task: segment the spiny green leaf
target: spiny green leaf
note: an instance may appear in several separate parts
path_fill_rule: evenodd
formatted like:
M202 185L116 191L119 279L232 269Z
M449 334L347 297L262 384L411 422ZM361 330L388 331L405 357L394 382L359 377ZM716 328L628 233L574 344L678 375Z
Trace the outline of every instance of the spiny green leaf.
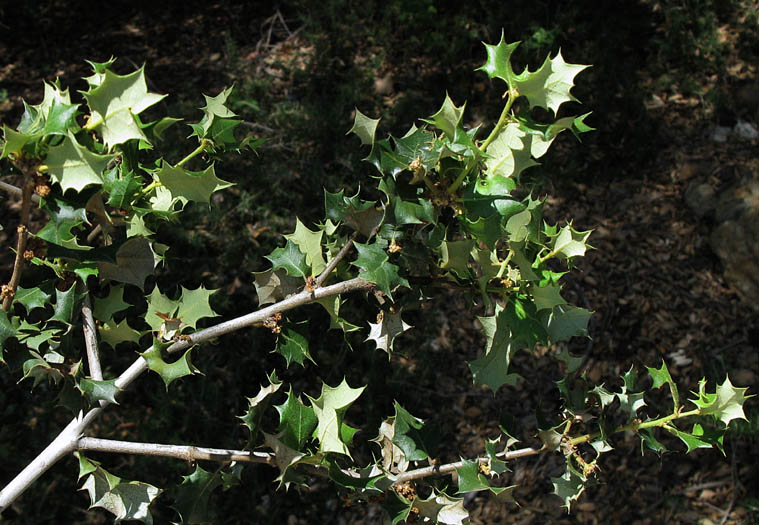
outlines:
M173 318L178 310L179 304L179 300L170 298L161 294L158 286L155 286L150 295L146 297L148 304L148 308L144 318L146 322L150 325L153 331L156 332L160 330L165 320L159 314L168 317Z
M318 275L325 269L327 265L323 255L322 240L324 231L312 231L305 226L299 219L296 219L296 228L294 233L284 236L287 240L292 242L297 245L301 252L306 255L306 262L311 268L311 275Z
M397 336L413 327L402 320L400 311L395 313L381 311L378 316L376 324L369 322L370 332L366 340L367 341L371 340L375 342L377 349L381 349L389 354L392 352L394 340Z
M72 285L67 290L63 291L56 289L56 302L54 308L54 314L48 321L59 321L67 324L71 324L77 312L77 305L84 295L76 293L76 286Z
M722 384L717 386L715 393L706 393L706 380L702 379L699 384L698 399L690 399L699 409L700 414L705 415L712 415L727 425L734 419L746 419L743 409L743 405L746 399L754 396L745 396L745 392L749 389L746 387L742 388L734 387L727 376Z
M76 221L66 220L58 223L54 221L49 221L41 230L37 232L36 237L44 240L49 243L63 247L69 250L76 250L87 251L92 249L92 247L79 244L76 234L71 231L81 227L81 221Z
M0 309L0 363L4 363L3 355L5 347L5 341L11 338L16 336L16 329L13 325L7 314L4 310Z
M592 231L577 231L569 225L561 228L558 234L553 240L552 249L552 253L560 257L568 259L584 255L589 246L586 242Z
M487 52L487 59L484 65L476 69L485 72L489 78L499 78L508 83L510 89L512 87L514 76L510 60L513 52L518 46L520 42L515 42L508 45L504 39L504 33L502 32L499 44L495 45L484 44Z
M555 478L551 478L554 488L554 493L562 499L564 507L569 511L572 502L577 500L584 490L585 486L583 478L573 469L568 468L561 477Z
M542 66L536 72L531 72L527 68L515 78L515 86L521 95L526 97L532 107L538 106L557 113L561 103L578 100L569 93L573 85L574 77L583 70L591 66L583 65L569 64L565 62L560 50L554 58L547 57Z
M138 343L145 332L136 330L130 327L126 318L117 323L111 319L107 321L101 326L98 329L102 342L108 344L115 349L117 344L124 342Z
M94 462L92 462L83 469L81 465L83 456L80 455L80 479L83 471L89 471L80 490L87 490L91 501L90 508L100 507L114 514L117 523L123 520L137 520L149 525L154 522L149 507L153 500L161 493L161 489L146 483L135 481L126 481L116 476L111 474Z
M398 274L399 267L389 262L389 258L387 254L376 242L370 245L354 242L358 255L357 259L352 264L364 270L360 275L362 279L374 283L392 300L392 290L400 286L410 287L409 282Z
M449 139L454 139L455 135L455 131L461 120L466 104L456 107L446 91L445 101L442 106L427 122L434 125L439 129L444 132Z
M665 446L655 438L652 430L647 428L644 429L639 429L637 434L641 442L641 454L645 453L645 448L649 449L660 455L668 450Z
M458 241L443 241L440 246L441 259L439 265L441 269L449 270L453 272L460 278L465 278L469 272L469 265L470 253L475 242L471 239L465 239Z
M487 185L499 183L499 179L517 178L525 169L538 164L531 158L530 137L518 124L508 123L501 131L496 138L490 143L485 152L488 156L485 163L487 169L486 177L477 182L480 193L487 194Z
M566 300L564 300L560 293L561 291L561 286L557 285L552 285L540 286L534 285L530 287L534 302L538 310L549 309L559 305L567 304Z
M215 522L215 512L209 506L209 501L214 491L223 484L218 470L214 472L207 471L195 464L195 469L190 475L182 476L183 482L172 490L174 502L172 506L177 512L181 519L181 523L194 524L203 524Z
M270 397L279 391L283 383L277 377L276 373L272 373L272 375L268 377L269 385L262 385L255 397L248 397L248 408L246 414L237 417L242 420L244 425L248 428L251 433L251 439L253 439L259 430L259 425L264 413L271 403Z
M376 129L380 119L372 119L364 115L357 109L355 109L354 123L351 129L346 134L355 133L359 138L362 145L369 145L373 147L375 137Z
M115 155L102 155L93 153L77 142L73 134L69 132L60 145L51 147L45 160L46 169L53 181L59 183L64 192L70 189L80 192L86 187L94 184L103 185L103 178L102 173L108 163Z
M148 142L147 138L140 128L135 117L143 111L163 99L166 95L159 95L148 92L144 72L144 66L132 73L122 76L106 69L103 74L102 79L97 86L90 85L90 89L84 94L91 112L89 119L88 127L93 127L99 131L106 146L110 149L115 145L124 143L129 140L136 139Z
M115 256L116 264L102 262L97 264L101 279L109 279L120 282L132 284L142 289L146 278L153 274L156 263L156 258L149 240L143 237L132 237L125 241L118 249Z
M549 312L546 310L541 311L541 317L546 328L548 335L550 341L555 342L567 340L575 336L587 336L587 326L592 312L580 307L565 304L556 306Z
M210 296L219 290L211 290L205 289L202 285L193 290L181 287L182 292L178 302L178 309L175 315L178 318L185 324L196 329L197 321L203 318L214 317L219 316L211 309L209 301Z
M233 185L216 177L214 165L212 164L202 172L191 172L180 167L172 166L164 161L161 167L155 175L160 182L169 190L173 199L210 204L210 196L215 192Z
M302 278L289 277L285 269L278 269L276 270L269 270L262 272L254 272L255 279L254 283L258 297L258 305L262 306L269 303L274 303L282 300L290 294L298 291L303 286L303 282Z
M302 450L305 443L312 434L317 424L317 418L314 409L302 403L300 396L296 396L290 388L286 402L281 405L276 405L275 407L279 413L280 419L278 430L278 434L283 443L295 450Z
M199 370L191 363L190 356L192 348L188 349L184 354L173 362L167 364L162 355L162 347L169 346L160 343L157 339L154 339L154 343L152 347L145 352L140 354L146 361L149 368L160 375L164 382L167 390L170 384L176 379L199 372Z
M22 304L28 313L37 308L41 308L50 303L51 294L45 292L43 288L48 288L41 283L37 286L32 288L24 288L19 286L14 297L14 301Z
M433 440L434 436L430 433L430 429L425 429L423 421L411 414L396 401L394 402L395 414L393 419L394 429L392 440L393 444L400 448L407 461L421 461L431 456L433 452Z
M293 328L288 327L284 329L278 338L275 351L285 357L288 368L294 362L304 367L304 359L307 359L316 364L309 352L309 344L307 338Z
M417 498L413 501L412 506L416 511L417 515L426 520L430 520L434 523L449 525L462 525L469 522L469 514L464 507L464 499L453 499L442 493L436 493L433 489L433 493L426 499Z
M116 386L117 379L107 380L96 380L86 377L79 380L76 387L86 396L89 402L93 404L102 401L106 401L110 403L118 404L116 400L116 395L122 390Z
M330 317L330 330L335 329L340 329L346 333L360 330L360 327L347 321L339 315L340 307L344 301L340 296L336 296L332 297L324 297L317 300L316 302L322 305L328 313Z
M277 467L280 471L280 475L276 479L279 483L278 488L284 485L287 490L292 482L302 484L303 477L294 471L294 467L306 458L306 454L297 451L288 446L278 439L276 436L264 433L265 445L273 450Z
M622 377L624 384L620 393L615 394L620 403L621 408L628 413L630 421L636 417L637 410L646 405L643 392L637 389L637 373L632 366Z
M102 298L95 297L94 302L93 314L96 319L104 323L112 319L114 314L122 311L132 306L123 300L124 289L124 285L119 285L113 284L110 288L107 296Z
M336 388L323 383L321 396L315 400L309 396L315 414L318 420L315 436L320 444L319 452L334 452L350 456L350 452L341 438L341 428L344 414L348 408L360 395L366 387L354 388L350 387L344 378Z
M292 240L288 240L286 246L275 249L270 255L264 256L272 262L272 270L283 269L291 276L306 278L309 267L306 261L306 255L300 251L297 245Z

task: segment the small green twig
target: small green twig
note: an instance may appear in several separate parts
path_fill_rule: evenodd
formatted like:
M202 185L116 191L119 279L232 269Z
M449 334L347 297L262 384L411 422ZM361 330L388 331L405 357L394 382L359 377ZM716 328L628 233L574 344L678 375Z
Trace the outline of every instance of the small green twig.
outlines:
M17 229L18 236L16 250L13 272L10 280L8 284L4 286L2 291L3 297L2 307L7 313L10 309L20 281L24 266L24 255L27 243L30 208L34 186L33 180L29 174L26 174L22 197L22 209L20 219L20 223Z
M213 144L211 140L204 138L200 140L199 146L189 154L177 163L176 167L181 167L191 160L191 159L204 152L207 148Z

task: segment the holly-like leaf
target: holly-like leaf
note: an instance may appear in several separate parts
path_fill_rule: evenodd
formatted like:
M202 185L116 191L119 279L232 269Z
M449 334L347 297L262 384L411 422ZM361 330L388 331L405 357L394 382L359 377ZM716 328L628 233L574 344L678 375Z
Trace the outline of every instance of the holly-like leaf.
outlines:
M587 326L592 312L585 309L571 305L565 304L556 306L549 312L543 309L541 316L551 342L556 342L569 339L575 336L587 336Z
M218 470L214 472L207 471L195 464L195 469L190 475L182 476L183 482L172 490L174 502L172 506L177 512L181 519L181 523L194 524L209 524L215 522L215 512L209 506L209 501L214 491L223 484Z
M745 396L745 392L749 389L746 387L741 388L733 386L728 376L721 385L718 385L714 393L706 393L706 380L702 379L699 383L698 399L690 399L698 408L701 415L712 415L723 422L727 426L734 419L746 419L743 409L743 405L746 399L754 396Z
M680 407L679 394L676 384L672 378L667 368L666 363L662 360L661 368L657 369L650 367L646 367L653 381L652 388L659 388L666 384L669 386L673 401L673 406L676 411Z
M292 240L288 240L285 247L277 248L270 255L264 256L272 262L272 270L283 269L286 271L287 275L306 278L309 267L306 261L306 255L300 251L298 247Z
M589 246L586 242L592 231L577 231L569 225L561 228L558 234L553 240L552 247L552 253L561 258L570 259L584 255Z
M390 354L393 348L394 339L399 335L413 327L405 323L401 318L401 312L392 313L382 311L378 316L378 321L376 324L369 322L370 332L366 340L367 341L371 340L375 342L377 349L380 349Z
M621 408L628 413L630 421L636 417L637 410L646 405L644 398L644 392L637 390L637 373L632 366L622 377L624 382L621 393L615 394L620 403Z
M42 285L36 287L27 289L19 286L14 297L14 301L22 304L28 313L37 308L41 308L50 303L51 294L44 292Z
M510 60L514 51L518 46L520 42L515 42L508 45L504 39L504 33L502 32L499 44L495 45L484 44L487 52L487 59L484 65L476 69L485 72L489 78L499 78L507 82L510 88L512 87L514 76Z
M79 192L86 187L94 184L103 185L103 178L102 174L107 164L115 156L97 154L90 151L85 147L79 144L73 134L69 132L64 139L62 143L49 149L45 162L47 170L53 181L59 183L64 192L70 189Z
M386 252L376 243L369 245L354 242L358 255L357 259L352 264L364 270L360 275L361 279L377 284L378 288L382 291L392 300L392 290L400 286L410 287L409 282L398 274L399 267L389 262L389 258Z
M86 377L79 380L76 387L85 395L90 403L94 404L100 401L106 401L110 403L118 404L116 400L116 395L122 390L116 386L117 379L107 380L96 380Z
M306 262L311 268L311 275L318 275L325 269L327 265L323 255L322 243L323 231L312 231L305 226L299 219L296 219L296 228L294 233L284 236L288 241L292 241L306 256Z
M117 323L112 319L107 321L101 326L98 329L102 342L108 344L115 349L117 344L124 342L138 343L145 332L136 330L130 327L126 318Z
M569 511L572 502L577 500L585 489L585 480L573 469L568 467L563 476L556 478L551 478L554 488L554 493L562 499L564 507Z
M49 362L38 353L33 350L29 352L30 358L25 360L22 367L23 374L22 379L33 378L33 388L37 386L42 380L47 380L57 384L64 376L60 366L62 358L55 358L53 363Z
M488 186L494 184L507 184L501 179L516 178L526 169L537 164L531 157L530 137L517 123L508 123L501 131L496 138L488 146L485 152L488 156L485 162L486 168L486 177L479 180L477 184L477 191L486 195L493 193Z
M273 450L277 467L280 471L280 475L276 479L279 483L278 488L284 485L287 490L292 482L302 484L302 476L295 472L293 468L307 457L306 454L297 451L288 446L273 435L264 433L265 445Z
M517 348L515 347L509 322L508 312L500 305L496 305L494 316L478 318L483 327L483 332L486 338L485 354L482 358L472 361L468 365L473 374L474 383L478 385L485 385L495 392L505 384L514 386L520 377L518 374L510 374L508 371L511 359Z
M140 179L131 173L126 173L120 176L118 175L119 169L114 169L106 173L104 180L103 191L108 194L108 205L115 208L128 208L138 195L142 188L142 184Z
M339 295L332 297L324 297L317 300L316 302L322 305L328 313L330 317L330 325L329 329L340 329L346 333L360 330L360 327L353 324L347 321L339 315L340 307L344 300Z
M279 391L283 383L277 378L276 372L268 377L269 385L261 385L259 391L255 397L248 397L248 408L246 414L237 417L242 420L244 425L250 430L252 438L258 432L261 419L263 414L270 405L270 397Z
M285 357L288 368L294 361L300 365L304 367L304 360L307 359L316 364L309 352L308 345L308 339L299 332L292 328L288 327L283 330L278 337L277 344L275 351Z
M298 291L303 285L303 278L290 277L284 269L270 270L262 272L254 272L255 279L254 283L258 297L258 302L259 306L280 301L287 297L290 294Z
M223 90L217 96L211 97L204 95L206 105L202 109L204 115L202 119L198 124L189 124L193 131L192 136L196 136L200 139L207 139L212 141L214 146L218 148L227 148L232 147L235 149L244 146L235 139L234 131L242 122L241 120L232 118L236 116L226 105L227 100L234 87L230 87Z
M178 302L178 308L175 315L183 323L195 329L198 321L203 318L216 317L219 315L210 308L209 297L219 290L211 290L205 289L202 285L193 290L181 287L182 292Z
M189 375L200 372L191 362L190 358L191 348L173 362L167 364L162 355L162 348L167 347L169 344L163 344L154 338L154 343L152 347L145 352L140 354L146 361L149 368L160 375L164 382L167 390L170 384L177 379Z
M89 246L79 244L76 235L72 230L80 228L81 221L64 220L60 222L50 221L40 230L37 232L36 237L42 239L51 244L60 246L70 250L76 250L87 251L93 249Z
M105 69L98 85L90 85L90 89L84 94L91 112L87 129L97 129L102 136L105 144L110 149L115 145L124 143L133 139L149 142L147 138L141 129L135 116L163 99L166 95L159 95L148 92L144 72L144 66L132 73L122 76Z
M146 277L152 275L157 262L149 240L143 237L131 237L118 248L115 258L116 264L103 262L97 264L101 278L135 285L142 290Z
M84 483L80 489L88 492L91 501L90 508L100 507L114 514L117 523L123 520L137 520L149 525L154 522L149 507L153 500L161 493L161 489L146 483L137 481L125 481L102 468L99 463L89 460L79 453L80 471L79 478L85 477Z
M394 429L392 440L393 444L400 448L404 455L407 461L421 461L431 456L434 448L434 429L424 429L424 422L420 419L415 417L406 410L397 402L394 402L395 414L393 419Z
M440 268L452 271L461 278L465 278L468 274L469 270L469 264L470 254L475 242L471 239L456 241L443 241L440 246L441 259L439 265Z
M148 304L148 308L144 318L154 332L158 332L163 326L166 317L170 318L174 318L179 306L179 300L170 298L161 294L158 286L155 286L150 295L146 297Z
M78 311L77 307L79 302L83 298L83 294L76 293L76 286L72 285L67 290L63 291L56 289L56 302L54 306L54 314L48 321L58 321L68 325L72 324L74 317Z
M356 107L355 112L354 123L351 129L346 134L353 133L359 137L362 145L370 145L372 149L369 154L364 160L368 160L372 158L372 154L374 150L374 146L376 129L380 119L372 119L364 115Z
M317 418L313 408L307 406L301 401L300 396L296 396L290 388L286 402L281 405L274 405L279 413L280 421L278 429L278 435L282 442L294 450L302 450L305 443L312 434L317 424Z
M550 285L542 286L533 285L531 288L533 299L538 311L545 309L553 309L555 306L567 304L567 302L561 295L561 285Z
M450 498L442 493L436 493L434 492L426 499L417 498L413 501L412 508L412 512L416 514L426 521L431 519L433 523L449 525L462 525L469 522L469 514L464 507L464 500Z
M694 450L701 448L712 448L712 443L703 439L699 436L692 433L682 431L672 426L665 426L664 428L672 434L679 438L687 447L686 453L689 453Z
M341 430L344 414L352 403L360 396L365 387L355 388L350 387L344 378L336 388L323 383L321 395L318 399L309 398L318 421L315 436L318 440L320 445L319 452L334 452L350 456L349 451L341 436Z
M576 101L575 97L569 93L574 84L574 78L578 73L591 66L583 65L569 64L565 62L560 50L554 58L547 57L542 66L536 72L531 72L527 68L515 78L515 86L520 94L526 97L532 107L538 106L552 111L556 114L560 105L565 102Z
M325 211L327 219L335 221L343 221L349 226L363 235L368 238L372 237L383 221L384 217L384 210L376 208L376 202L365 201L358 198L358 193L351 197L344 197L344 189L337 193L331 193L325 190Z
M639 429L637 433L638 436L641 441L641 454L645 453L645 448L649 449L660 455L668 450L665 445L664 445L655 438L652 430L647 428L645 429Z
M456 129L461 121L466 104L456 107L446 91L445 101L442 106L427 122L434 125L439 129L444 132L447 137L453 141Z
M172 199L210 204L210 198L213 193L233 185L216 177L214 165L212 164L202 172L192 172L181 167L172 166L164 161L161 167L155 174L158 180L170 191Z
M15 337L17 333L16 329L9 318L4 310L0 309L0 363L4 363L3 355L5 346L5 341L10 338Z
M110 288L108 295L102 298L95 298L94 303L93 314L96 319L104 323L112 319L114 314L122 311L132 306L123 300L124 289L124 285L117 285L113 284Z

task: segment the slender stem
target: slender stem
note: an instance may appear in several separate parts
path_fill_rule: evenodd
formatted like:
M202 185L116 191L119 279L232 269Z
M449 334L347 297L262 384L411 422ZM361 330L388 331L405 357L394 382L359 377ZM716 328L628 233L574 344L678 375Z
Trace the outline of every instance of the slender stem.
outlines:
M208 139L203 138L200 142L199 146L184 158L177 163L176 167L181 167L188 162L193 158L198 155L202 153L208 146L212 145L212 141Z
M515 100L520 96L516 89L510 89L507 93L508 97L507 101L496 125L489 135L479 147L480 151L485 152L487 148L498 135L509 119L510 111Z
M7 286L3 286L3 298L2 307L4 311L9 312L23 272L24 264L24 253L26 250L31 199L33 192L34 185L31 177L27 175L24 186L22 196L22 207L20 221L17 231L18 236L16 250L13 272L10 280Z
M453 183L448 187L447 192L451 195L455 194L456 191L464 181L473 168L477 161L477 158L472 158Z
M329 277L329 275L335 268L353 246L354 241L358 236L358 232L354 232L346 243L334 258L330 261L325 269L316 279L316 287L321 286L325 280Z
M461 468L465 465L465 461L461 461L442 465L435 465L405 472L396 477L395 482L398 483L419 479L432 476L439 476L451 474L457 469ZM548 451L547 449L524 448L519 450L509 451L505 451L496 455L499 459L508 460L535 455L541 453ZM486 463L490 459L486 457L481 457L474 460L480 463Z
M234 461L252 463L262 463L272 465L276 465L274 454L264 452L224 449L179 445L122 441L87 437L82 437L77 440L77 449L83 451L93 451L111 453L118 453L166 457L181 459L189 462L201 460L223 462L229 462Z
M699 415L701 410L695 409L687 412L676 412L663 417L643 422L632 422L618 427L608 434L614 434L627 431L636 431L647 428L656 427L664 427L670 422L679 419ZM589 442L601 435L600 432L594 432L577 437L569 440L569 445L577 445Z
M0 181L0 189L20 198L23 197L23 189L8 183ZM36 204L40 202L40 197L33 193L31 196L31 200Z
M93 316L91 302L89 292L86 291L82 307L83 329L87 356L90 376L94 379L99 381L103 380L103 378L97 341L96 328L95 322Z

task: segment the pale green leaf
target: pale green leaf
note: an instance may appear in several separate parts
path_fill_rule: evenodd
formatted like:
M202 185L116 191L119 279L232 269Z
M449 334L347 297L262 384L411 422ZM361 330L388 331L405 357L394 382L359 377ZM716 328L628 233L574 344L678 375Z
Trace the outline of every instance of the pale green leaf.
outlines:
M394 313L381 311L378 316L376 324L369 322L370 332L366 340L367 341L371 340L375 342L377 349L381 349L389 354L392 352L394 340L397 336L413 327L402 320L400 311Z
M521 95L526 97L532 107L538 106L556 113L561 103L578 100L569 93L574 84L574 76L590 66L565 63L560 50L554 58L547 57L542 66L536 72L531 72L526 68L515 80L515 86Z
M113 155L102 155L94 153L78 143L73 135L69 131L62 143L49 149L45 162L47 170L53 181L59 183L64 192L70 189L79 192L86 187L94 184L103 185L103 172Z
M318 440L320 445L319 452L334 452L350 456L349 450L341 438L341 428L343 421L343 415L348 408L361 394L365 387L355 388L350 387L345 379L335 388L323 383L321 395L318 399L309 398L318 421L315 436Z

